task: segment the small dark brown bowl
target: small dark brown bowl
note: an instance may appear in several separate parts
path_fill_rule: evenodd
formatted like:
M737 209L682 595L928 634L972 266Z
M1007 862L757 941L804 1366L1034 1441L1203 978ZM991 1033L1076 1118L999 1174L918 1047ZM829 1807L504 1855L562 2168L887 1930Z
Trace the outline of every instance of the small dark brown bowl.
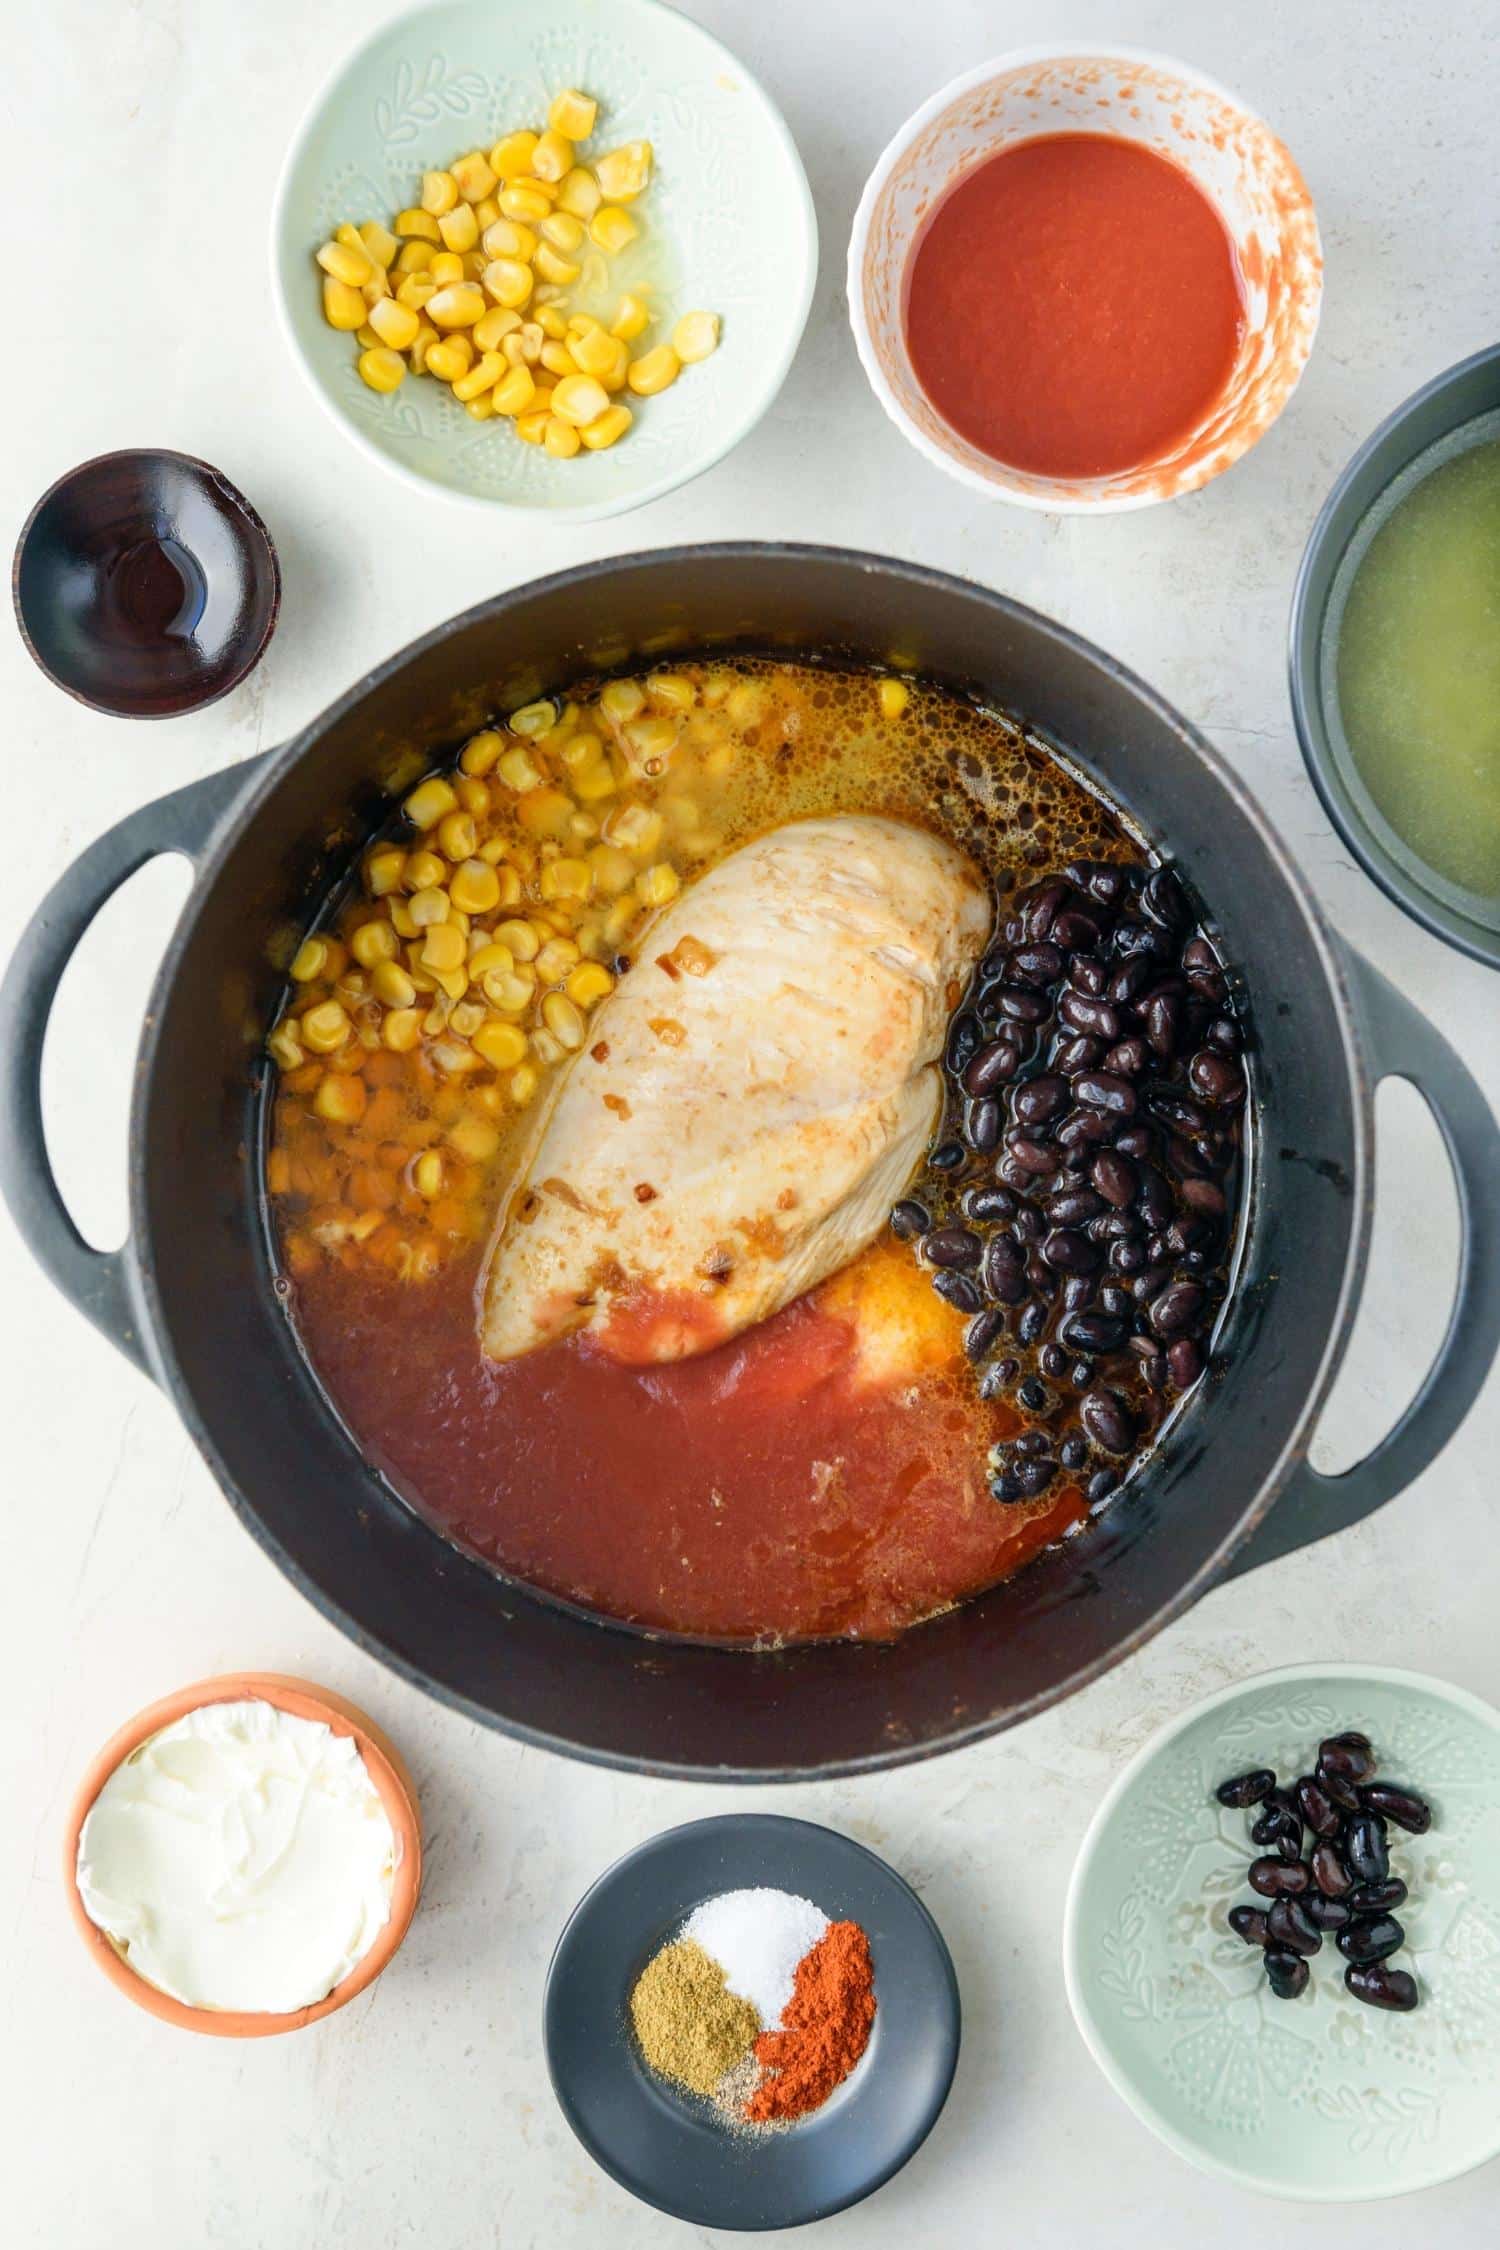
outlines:
M32 657L53 682L86 705L116 715L143 719L175 716L211 703L242 681L258 662L274 628L280 601L280 573L274 546L257 512L229 481L203 460L165 450L127 450L99 456L67 472L37 502L20 534L13 565L13 594L19 629Z

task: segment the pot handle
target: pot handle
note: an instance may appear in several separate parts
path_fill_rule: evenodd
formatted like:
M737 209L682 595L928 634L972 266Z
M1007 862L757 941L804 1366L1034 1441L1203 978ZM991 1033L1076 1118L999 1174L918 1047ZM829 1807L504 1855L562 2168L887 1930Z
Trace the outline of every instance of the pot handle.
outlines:
M1361 1520L1397 1495L1431 1464L1458 1428L1479 1393L1500 1345L1500 1128L1483 1093L1455 1052L1430 1022L1375 969L1346 946L1345 958L1375 1078L1401 1077L1419 1091L1441 1131L1458 1197L1460 1234L1458 1282L1445 1336L1418 1392L1390 1432L1361 1460L1340 1475L1324 1476L1303 1457L1267 1517L1227 1567L1230 1577L1300 1549Z
M136 871L160 853L180 853L197 864L221 818L244 791L248 776L263 764L259 756L202 779L142 807L97 839L68 867L33 913L0 985L0 1192L27 1247L61 1292L144 1373L153 1374L142 1340L129 1241L114 1253L97 1251L79 1234L58 1188L47 1153L41 1097L41 1067L45 1035L59 981L70 958L104 902Z

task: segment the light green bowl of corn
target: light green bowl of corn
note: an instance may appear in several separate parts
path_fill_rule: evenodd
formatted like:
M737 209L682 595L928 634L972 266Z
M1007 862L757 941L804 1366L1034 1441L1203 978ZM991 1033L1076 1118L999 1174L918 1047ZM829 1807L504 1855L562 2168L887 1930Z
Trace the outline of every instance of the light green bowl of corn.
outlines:
M798 151L774 103L741 63L700 27L657 0L567 0L554 8L510 0L438 0L389 22L343 63L314 101L289 150L275 202L271 247L273 291L291 351L320 401L361 451L413 486L483 508L588 520L619 514L665 494L711 467L754 427L780 389L802 336L816 276L818 231ZM617 391L632 420L619 440L562 457L518 434L519 415L485 408L508 394L480 388L477 409L365 325L355 332L329 324L320 255L346 231L348 287L356 287L364 244L394 232L401 248L426 237L396 225L399 214L422 210L424 174L445 172L522 130L543 132L556 97L575 88L599 105L595 129L575 150L580 169L641 142L650 148L650 185L626 206L637 232L621 249L601 250L586 218L575 283L538 294L565 313L595 314L606 331L625 296L644 303L652 320L628 347L641 360L670 340L684 314L717 315L717 348L647 395ZM533 364L530 372L545 394L568 374ZM405 277L394 262L385 271L393 295ZM519 309L533 322L537 298Z

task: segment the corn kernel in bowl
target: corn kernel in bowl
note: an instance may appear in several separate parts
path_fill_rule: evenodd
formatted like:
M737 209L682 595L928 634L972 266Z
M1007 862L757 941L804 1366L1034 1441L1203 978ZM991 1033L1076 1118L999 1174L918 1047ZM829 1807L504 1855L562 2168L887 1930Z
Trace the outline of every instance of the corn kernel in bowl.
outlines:
M510 424L511 437L567 461L613 447L633 428L634 412L616 393L653 398L718 348L719 315L694 309L677 316L668 341L653 334L669 317L640 285L614 294L609 324L567 294L576 284L597 297L613 261L648 231L655 150L647 139L627 140L592 156L582 146L596 135L600 105L584 91L566 87L553 96L544 121L507 131L488 149L472 149L420 175L414 201L383 222L341 225L316 254L325 320L354 337L359 377L372 391L392 395L410 375L447 384L471 418Z

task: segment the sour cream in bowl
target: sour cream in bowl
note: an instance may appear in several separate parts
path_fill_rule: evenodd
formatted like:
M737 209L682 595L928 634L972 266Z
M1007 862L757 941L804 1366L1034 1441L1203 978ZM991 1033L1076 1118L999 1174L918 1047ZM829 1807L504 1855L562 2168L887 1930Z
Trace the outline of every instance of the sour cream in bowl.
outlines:
M362 1713L329 1692L274 1675L239 1674L190 1686L137 1715L99 1752L76 1795L65 1843L66 1876L75 1922L110 1980L149 2011L178 2026L223 2036L261 2036L315 2022L361 1992L389 1962L408 1928L420 1884L420 1827L414 1791L396 1753Z

